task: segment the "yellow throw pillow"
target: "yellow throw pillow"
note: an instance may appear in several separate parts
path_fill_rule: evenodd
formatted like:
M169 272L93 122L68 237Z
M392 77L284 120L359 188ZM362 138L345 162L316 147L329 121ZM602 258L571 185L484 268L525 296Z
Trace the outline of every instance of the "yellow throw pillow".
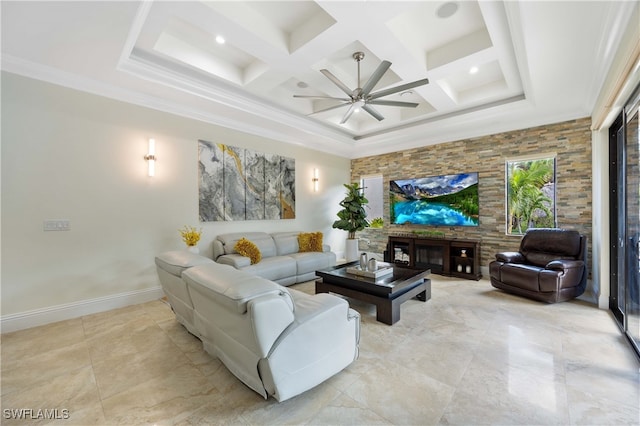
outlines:
M260 262L261 258L261 253L258 247L252 242L244 238L239 239L234 247L234 250L243 256L250 258L250 263L253 264Z
M323 252L323 236L322 232L316 232L314 233L300 233L298 237L299 249L300 252Z

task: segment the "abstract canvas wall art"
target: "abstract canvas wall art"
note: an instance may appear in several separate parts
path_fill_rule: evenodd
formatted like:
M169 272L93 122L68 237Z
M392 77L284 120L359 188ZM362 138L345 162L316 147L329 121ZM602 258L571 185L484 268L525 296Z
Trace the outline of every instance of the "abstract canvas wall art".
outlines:
M295 217L295 159L207 141L199 139L199 211L200 221L263 220L291 219Z

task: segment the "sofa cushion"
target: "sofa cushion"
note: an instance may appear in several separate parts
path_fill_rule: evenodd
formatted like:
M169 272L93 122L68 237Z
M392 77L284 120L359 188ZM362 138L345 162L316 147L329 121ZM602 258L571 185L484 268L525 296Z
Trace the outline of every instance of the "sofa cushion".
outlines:
M183 278L187 284L208 289L216 300L221 304L238 313L242 314L247 311L247 302L254 298L270 294L286 295L292 313L294 309L293 300L285 287L261 277L250 274L227 265L213 263L190 268L183 273Z
M242 271L274 281L279 281L285 278L296 276L296 263L293 258L286 256L273 256L275 257L265 258L259 263L242 268Z
M281 256L299 252L298 238L299 232L279 232L271 234L276 247L277 255Z
M243 233L231 233L219 235L215 238L222 243L224 250L224 254L232 254L237 253L234 248L238 240L244 238L254 243L260 251L263 258L276 256L276 247L273 238L269 234L262 232L247 232Z
M249 257L251 265L259 262L263 258L259 249L254 243L244 238L239 239L234 246L234 250L238 252L241 256Z
M297 253L289 255L291 258L295 259L297 267L297 275L299 276L322 269L328 268L334 266L335 262L335 255L331 252L324 252L320 253L316 252L308 252L306 253Z
M539 275L541 268L535 266L522 264L503 264L500 269L500 281L507 283L518 283L517 287L536 292L540 291L539 282Z
M298 237L299 252L323 252L323 234L320 232L314 232L312 233L299 233Z
M552 260L561 259L579 259L581 254L581 237L578 231L573 230L555 229L535 229L534 232L527 232L521 242L520 250L527 262L537 266L543 267Z

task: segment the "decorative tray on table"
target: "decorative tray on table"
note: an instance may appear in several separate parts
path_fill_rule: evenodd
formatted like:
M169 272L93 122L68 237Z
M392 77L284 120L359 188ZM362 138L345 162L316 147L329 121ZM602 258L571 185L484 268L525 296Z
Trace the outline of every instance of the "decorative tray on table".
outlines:
M359 266L347 267L346 271L347 273L362 276L376 279L393 273L393 266L386 263L378 262L378 268L374 271L364 270Z

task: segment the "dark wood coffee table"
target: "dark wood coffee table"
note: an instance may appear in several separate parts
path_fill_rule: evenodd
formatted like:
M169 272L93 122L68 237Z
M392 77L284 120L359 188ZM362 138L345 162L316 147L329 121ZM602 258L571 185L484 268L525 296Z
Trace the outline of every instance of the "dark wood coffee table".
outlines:
M400 304L414 297L424 302L431 298L431 281L427 278L431 270L419 270L406 268L385 264L393 267L393 273L376 279L348 273L346 268L356 266L359 262L354 262L316 271L316 275L320 278L316 279L316 293L331 292L376 305L376 312L377 320L391 326L400 319Z

